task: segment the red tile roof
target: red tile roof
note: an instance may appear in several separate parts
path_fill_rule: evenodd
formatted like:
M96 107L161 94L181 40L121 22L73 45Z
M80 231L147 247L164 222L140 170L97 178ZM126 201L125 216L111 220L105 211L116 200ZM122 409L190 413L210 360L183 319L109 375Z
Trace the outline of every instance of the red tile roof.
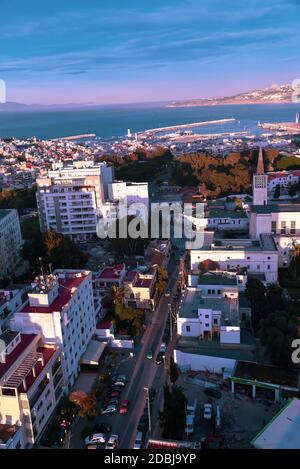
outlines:
M119 279L121 274L121 271L124 269L125 265L123 264L117 264L114 266L109 266L104 268L100 273L97 278L99 280L110 280Z
M130 271L126 274L125 281L128 282L132 282L136 277L138 273L136 272L138 271L133 270L131 271Z
M69 302L72 296L72 289L77 287L85 280L86 276L84 274L79 277L68 278L64 279L59 279L59 293L55 300L48 306L31 306L28 302L21 311L21 313L51 313L57 311L61 311L64 306Z

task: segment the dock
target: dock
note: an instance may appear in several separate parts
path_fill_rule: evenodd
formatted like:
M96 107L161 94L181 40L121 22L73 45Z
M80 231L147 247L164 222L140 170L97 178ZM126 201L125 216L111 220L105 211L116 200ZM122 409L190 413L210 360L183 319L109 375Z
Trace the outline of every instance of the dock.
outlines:
M157 133L176 130L185 129L196 127L212 125L217 124L226 124L231 122L235 122L237 120L234 118L229 118L227 119L223 119L207 121L183 124L171 126L156 128L152 129L148 129L142 132L139 132L139 134L146 134Z

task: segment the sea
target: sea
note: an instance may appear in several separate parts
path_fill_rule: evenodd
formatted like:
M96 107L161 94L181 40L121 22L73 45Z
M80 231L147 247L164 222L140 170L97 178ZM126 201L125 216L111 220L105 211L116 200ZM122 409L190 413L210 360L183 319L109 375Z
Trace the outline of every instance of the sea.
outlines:
M300 112L300 104L288 103L284 104L236 105L228 105L170 108L164 103L119 105L64 109L48 109L13 111L0 111L0 138L24 138L35 137L41 139L47 139L94 133L100 139L111 139L125 137L129 128L134 133L153 128L219 119L236 118L236 122L207 126L199 128L193 128L193 132L211 133L249 131L252 135L263 132L256 124L266 122L290 122L295 121L295 115Z

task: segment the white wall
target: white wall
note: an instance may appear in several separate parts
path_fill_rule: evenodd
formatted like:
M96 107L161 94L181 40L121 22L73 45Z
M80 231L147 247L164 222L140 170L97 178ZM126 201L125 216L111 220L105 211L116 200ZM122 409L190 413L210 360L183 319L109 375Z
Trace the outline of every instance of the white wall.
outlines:
M194 354L188 353L174 349L174 359L179 367L184 366L190 366L191 371L207 371L217 373L222 373L222 367L233 371L235 366L236 360L232 359Z

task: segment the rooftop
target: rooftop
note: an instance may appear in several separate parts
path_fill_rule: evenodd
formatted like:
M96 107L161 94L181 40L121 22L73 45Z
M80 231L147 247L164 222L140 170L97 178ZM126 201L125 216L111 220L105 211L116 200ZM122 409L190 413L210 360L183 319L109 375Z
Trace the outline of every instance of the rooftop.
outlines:
M10 209L0 209L0 221L10 213L13 211Z
M0 380L4 375L23 353L30 344L36 339L37 335L35 334L21 334L21 339L20 343L16 346L10 354L5 356L5 361L4 363L0 363Z
M178 313L179 318L198 318L198 309L211 309L216 311L220 311L225 314L233 314L237 311L238 301L234 299L226 298L203 298L200 290L193 288L187 288L186 290L180 307Z
M263 429L251 442L254 447L260 449L300 449L300 434L299 430L300 426L300 400L295 398L286 405Z
M117 264L114 266L108 266L103 269L96 278L99 280L116 280L120 278L121 277L121 273L125 267L125 265L123 264Z
M239 219L243 218L247 219L247 216L245 212L241 211L237 211L231 210L233 211L218 209L209 210L209 211L207 215L207 218L228 218Z
M81 276L75 276L64 278L58 278L59 285L58 296L54 300L49 306L31 306L28 302L19 313L50 313L54 312L61 311L64 306L69 302L73 294L73 289L78 287L86 278L86 274L81 273Z
M237 360L255 361L255 345L253 342L253 337L248 334L245 330L241 329L241 340L240 344L234 344L231 348L229 344L224 345L217 340L206 340L200 341L194 338L182 337L179 340L176 349L183 352L198 355L227 358Z
M234 277L229 277L227 276L222 273L216 274L218 273L207 273L205 274L200 274L198 278L198 284L201 285L219 285L232 286L236 286L236 278Z
M251 381L256 381L294 388L298 389L298 377L299 373L298 370L290 370L271 365L267 365L259 363L254 363L244 362L238 361L234 372L233 377Z
M269 214L273 213L292 212L300 212L300 204L298 203L293 204L289 204L279 203L281 204L260 205L252 205L251 208L251 212L258 214Z

